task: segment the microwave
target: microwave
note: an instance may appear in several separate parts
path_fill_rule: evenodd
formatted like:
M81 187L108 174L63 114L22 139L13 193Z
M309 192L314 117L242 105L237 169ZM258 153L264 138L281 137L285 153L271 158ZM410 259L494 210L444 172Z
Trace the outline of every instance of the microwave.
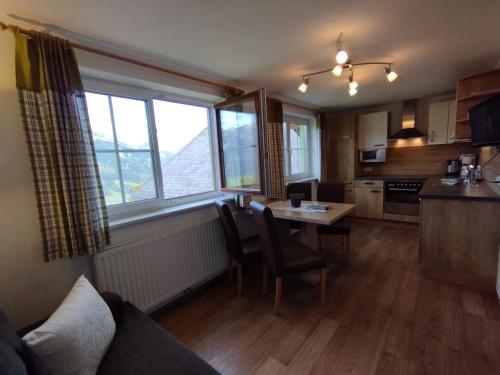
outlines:
M361 150L359 151L360 155L360 162L385 162L386 160L386 149L371 149L367 150Z

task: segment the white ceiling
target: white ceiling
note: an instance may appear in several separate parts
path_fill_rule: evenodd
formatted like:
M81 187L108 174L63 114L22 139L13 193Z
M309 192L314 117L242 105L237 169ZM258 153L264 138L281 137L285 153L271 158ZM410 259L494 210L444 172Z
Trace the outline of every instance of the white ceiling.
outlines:
M143 0L93 0L79 1L57 0L1 0L1 15L11 14L51 24L143 54L159 58L164 62L246 89L264 87L274 95L325 108L343 108L395 101L453 90L457 79L465 75L493 68L500 60L500 0L371 0L341 1L315 0L303 1L281 0L192 0L187 1ZM350 54L354 62L370 60L391 60L401 78L389 85L380 67L367 67L355 69L355 76L360 85L358 94L351 98L347 92L347 77L335 78L329 73L312 78L306 95L297 91L301 75L333 65L336 38L340 32L344 32L344 47Z

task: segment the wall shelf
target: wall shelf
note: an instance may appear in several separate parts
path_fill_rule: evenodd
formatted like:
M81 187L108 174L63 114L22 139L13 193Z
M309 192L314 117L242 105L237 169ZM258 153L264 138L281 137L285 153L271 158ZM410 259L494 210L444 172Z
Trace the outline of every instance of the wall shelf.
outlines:
M497 94L500 94L500 89L491 89L493 90L488 90L476 92L474 92L471 94L470 95L458 98L457 97L457 101L464 101L478 98L485 97Z

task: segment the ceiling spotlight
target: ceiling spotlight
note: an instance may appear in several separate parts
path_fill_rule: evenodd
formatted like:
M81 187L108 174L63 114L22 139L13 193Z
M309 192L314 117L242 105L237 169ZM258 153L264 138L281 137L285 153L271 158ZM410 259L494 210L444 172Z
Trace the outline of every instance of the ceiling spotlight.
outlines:
M305 93L307 90L308 85L309 81L309 78L303 78L303 82L298 88L298 90L302 92L303 93Z
M356 88L349 88L349 94L352 96L356 95L358 91Z
M347 62L348 60L348 55L346 51L344 50L339 50L337 53L336 58L336 62L339 64L343 64Z
M392 70L391 66L386 66L385 69L386 76L388 81L391 82L395 81L398 77L398 74Z
M341 75L343 71L343 66L341 64L337 64L332 70L332 74L338 77L341 76Z
M349 82L349 88L352 89L357 89L359 85L356 81L353 80Z

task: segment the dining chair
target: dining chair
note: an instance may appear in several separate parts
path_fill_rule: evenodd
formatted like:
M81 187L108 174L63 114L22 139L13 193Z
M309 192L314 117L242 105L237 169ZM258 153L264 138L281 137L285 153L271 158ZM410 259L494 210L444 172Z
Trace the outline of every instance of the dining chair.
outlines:
M312 196L312 186L311 182L300 182L298 183L288 183L286 187L286 191L287 199L290 199L290 194L304 194L304 196L303 200L305 200L310 201Z
M300 242L290 241L281 244L280 236L276 226L272 212L269 208L257 202L251 202L250 205L258 230L263 250L263 278L262 291L264 295L267 291L268 275L269 271L276 277L276 283L274 313L278 314L281 301L283 278L290 275L316 270L320 270L321 304L325 304L326 292L326 259L320 254Z
M228 273L230 282L232 281L233 269L233 261L237 266L237 284L238 296L242 296L243 286L243 263L250 257L262 251L262 249L258 235L252 236L248 238L241 239L232 213L228 204L220 200L214 200L221 221L226 244Z
M330 225L321 225L317 226L317 231L320 251L322 251L321 235L338 235L342 236L343 244L343 249L347 263L349 263L349 241L350 231L349 224L343 219L342 219ZM344 184L342 183L323 183L319 182L317 189L317 200L321 202L345 203Z

